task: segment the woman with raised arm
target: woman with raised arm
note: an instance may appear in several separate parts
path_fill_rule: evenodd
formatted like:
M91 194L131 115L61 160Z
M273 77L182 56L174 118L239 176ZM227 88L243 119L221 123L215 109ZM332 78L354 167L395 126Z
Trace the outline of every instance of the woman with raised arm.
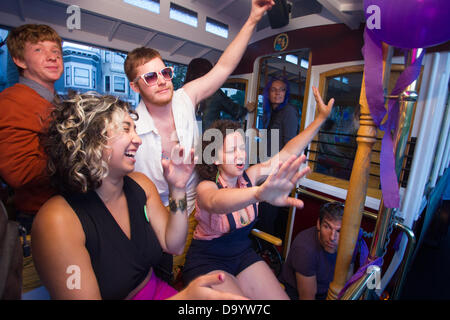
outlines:
M316 88L313 88L319 114L307 128L288 142L280 152L265 162L245 168L246 154L245 139L240 129L240 124L229 120L221 120L214 122L210 129L209 135L213 135L220 145L212 149L207 141L203 141L203 163L197 165L198 174L203 179L197 187L197 195L195 216L198 222L183 271L183 277L186 284L201 275L223 271L234 281L212 286L217 289L244 295L251 299L289 299L267 264L252 250L249 235L258 213L257 205L261 200L277 206L290 206L303 207L303 201L288 196L299 179L309 171L309 167L299 170L300 165L305 162L305 155L300 156L306 146L316 134L330 113L334 101L333 99L325 106Z

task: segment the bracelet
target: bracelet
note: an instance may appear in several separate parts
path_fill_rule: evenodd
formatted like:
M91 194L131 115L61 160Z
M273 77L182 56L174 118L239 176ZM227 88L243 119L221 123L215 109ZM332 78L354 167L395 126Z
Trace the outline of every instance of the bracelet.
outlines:
M187 207L187 202L186 193L183 198L178 200L172 199L169 195L169 207L171 212L175 213L178 209L181 211L185 211Z

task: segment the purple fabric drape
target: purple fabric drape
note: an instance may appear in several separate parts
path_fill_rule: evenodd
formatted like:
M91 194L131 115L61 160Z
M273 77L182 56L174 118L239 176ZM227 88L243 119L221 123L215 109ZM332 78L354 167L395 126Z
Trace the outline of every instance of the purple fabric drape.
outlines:
M399 108L398 99L389 99L388 108L386 112L383 85L383 71L382 48L381 42L374 38L366 29L364 33L364 42L363 52L365 63L364 70L365 76L366 96L372 118L379 129L385 131L382 141L380 157L380 179L384 205L388 208L399 208L399 195L398 178L395 171L395 152L393 149L394 144L392 132L395 132L398 120ZM419 58L406 68L399 77L394 88L390 95L398 95L404 91L418 76L420 72L422 60L424 53L424 49ZM382 123L387 111L388 115L387 120Z
M365 62L364 71L365 76L366 96L372 118L379 129L385 132L382 141L380 157L380 179L384 206L387 208L398 208L400 203L399 194L398 178L395 169L395 159L394 140L393 133L395 133L399 117L399 106L398 99L390 99L388 103L388 109L385 108L385 101L383 85L383 70L382 43L371 35L366 28L364 35L365 44L362 50ZM420 56L411 63L402 73L399 77L394 88L390 94L392 96L398 96L419 76L425 50L422 50ZM364 275L368 267L372 265L376 265L381 266L383 262L383 257L374 258L366 256L364 264L350 279L338 295L339 300L347 289ZM386 122L382 122L387 112L387 117Z

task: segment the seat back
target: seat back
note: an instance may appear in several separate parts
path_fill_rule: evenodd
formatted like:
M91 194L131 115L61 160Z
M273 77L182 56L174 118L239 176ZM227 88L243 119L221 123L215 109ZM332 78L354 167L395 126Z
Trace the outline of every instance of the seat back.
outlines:
M8 220L7 212L3 204L3 201L0 200L0 299L12 300L15 299L21 299L22 283L23 257L23 253L20 240L19 225L17 222Z

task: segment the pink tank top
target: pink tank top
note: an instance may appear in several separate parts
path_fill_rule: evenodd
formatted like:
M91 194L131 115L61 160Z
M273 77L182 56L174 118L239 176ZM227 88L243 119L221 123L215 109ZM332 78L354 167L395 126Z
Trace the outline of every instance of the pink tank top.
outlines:
M196 206L195 217L198 223L194 232L193 238L199 240L211 240L222 236L230 231L230 224L227 218L227 214L221 214L211 213L199 207L196 200ZM253 204L245 208L238 211L232 212L233 217L236 225L236 229L244 227L250 223L256 218L257 212L255 212ZM238 188L247 188L248 183L242 175L238 179ZM219 175L219 181L224 188L229 188L223 178Z

